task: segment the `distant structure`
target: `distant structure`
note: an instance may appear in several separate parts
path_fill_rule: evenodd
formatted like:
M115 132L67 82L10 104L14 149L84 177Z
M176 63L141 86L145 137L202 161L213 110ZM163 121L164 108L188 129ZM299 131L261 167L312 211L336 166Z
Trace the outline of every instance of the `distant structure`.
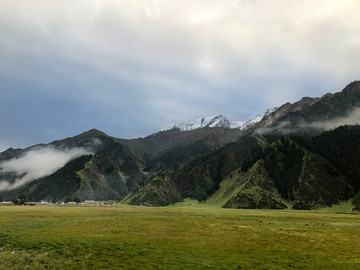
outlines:
M89 204L94 203L96 202L93 200L85 200L85 204Z

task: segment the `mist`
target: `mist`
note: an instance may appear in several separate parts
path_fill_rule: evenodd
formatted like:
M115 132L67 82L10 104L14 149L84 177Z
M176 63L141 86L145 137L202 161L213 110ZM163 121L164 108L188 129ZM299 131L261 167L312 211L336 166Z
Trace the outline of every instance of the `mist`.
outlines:
M86 154L91 154L88 150L81 148L75 148L64 150L60 150L50 146L38 147L27 152L23 156L9 160L0 163L0 172L7 173L15 173L17 177L14 182L10 183L4 180L0 182L0 191L15 189L34 180L51 174L62 167L71 160Z
M309 127L322 130L327 130L336 128L343 125L354 125L360 123L360 107L358 107L353 110L348 116L344 117L336 118L328 121L324 121L314 122L309 124Z
M350 111L348 115L344 117L340 117L329 120L323 121L317 121L309 123L300 123L295 126L291 126L291 123L288 121L283 121L279 122L276 126L271 126L273 121L270 119L266 127L257 130L256 132L262 134L268 134L276 132L284 135L288 135L294 133L298 133L303 131L307 129L312 129L320 131L324 131L337 128L337 127L345 125L354 125L360 123L360 107L358 107Z

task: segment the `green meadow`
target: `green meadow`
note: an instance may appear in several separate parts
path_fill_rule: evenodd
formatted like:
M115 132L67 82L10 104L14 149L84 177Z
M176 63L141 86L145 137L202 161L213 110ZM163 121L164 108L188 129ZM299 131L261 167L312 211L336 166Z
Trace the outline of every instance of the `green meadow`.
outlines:
M320 212L285 210L241 210L212 208L197 204L192 201L186 201L174 207L154 208L132 207L86 207L32 206L0 207L0 269L360 269L360 214L340 214L329 210Z

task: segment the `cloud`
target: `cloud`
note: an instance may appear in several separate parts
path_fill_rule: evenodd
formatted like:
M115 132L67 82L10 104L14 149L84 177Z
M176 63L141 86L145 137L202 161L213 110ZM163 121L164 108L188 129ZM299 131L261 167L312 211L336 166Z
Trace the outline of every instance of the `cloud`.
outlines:
M21 157L1 162L0 165L0 172L7 173L14 173L18 176L12 184L4 180L0 182L0 190L12 190L30 182L35 179L43 177L51 174L62 167L71 160L86 154L90 154L90 152L81 148L74 148L66 150L60 150L50 146L44 147L35 147L26 152Z
M320 121L314 122L309 124L309 127L322 130L328 130L336 128L343 125L351 125L360 124L360 108L355 108L354 110L350 112L348 116L344 117L336 118L331 120L325 121Z
M93 137L92 142L96 148L97 147L98 147L102 145L104 143L98 138L94 138Z
M360 124L360 107L358 107L349 112L347 116L343 117L340 117L328 120L322 121L318 121L307 123L302 122L295 125L292 125L290 121L286 121L276 122L276 125L272 125L273 121L270 118L267 124L264 128L257 129L256 133L265 134L269 134L274 133L286 135L297 133L300 134L310 129L311 130L324 131L337 128L337 127L345 125L353 125Z
M268 108L295 101L304 96L320 96L327 92L339 91L349 82L358 78L360 65L360 18L357 13L360 8L360 2L356 0L341 1L337 0L283 0L221 1L203 0L195 1L139 0L80 0L75 2L67 0L15 0L0 2L0 25L1 29L0 50L0 80L2 84L0 94L0 110L8 115L8 123L0 128L10 130L20 126L32 124L35 132L45 129L54 131L59 135L64 128L69 130L68 134L96 127L119 137L126 133L130 137L144 136L148 132L154 132L174 122L190 121L206 115L224 114L232 121L241 121ZM142 130L132 133L126 131L126 127L133 130Z

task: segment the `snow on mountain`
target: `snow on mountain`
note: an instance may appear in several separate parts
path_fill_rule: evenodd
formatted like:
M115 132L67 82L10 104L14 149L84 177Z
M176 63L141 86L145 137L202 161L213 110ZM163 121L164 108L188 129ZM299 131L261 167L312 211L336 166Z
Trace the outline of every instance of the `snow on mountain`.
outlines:
M233 129L241 129L242 127L245 122L243 121L238 121L230 123L230 128Z
M232 128L239 128L240 130L244 130L249 128L253 126L255 124L259 122L266 116L278 109L276 106L275 108L269 109L262 113L248 118L245 122L234 122L234 127ZM238 125L235 125L235 123L238 123Z
M272 108L274 109L269 109L263 113L254 116L249 118L245 121L239 121L230 123L226 117L222 115L218 115L214 116L200 118L192 122L175 124L160 131L165 131L174 129L178 129L181 131L189 131L201 128L208 127L223 127L227 128L244 130L249 128L256 123L260 121L266 116L275 111L278 108Z
M225 127L229 128L230 126L230 122L224 116L220 115L215 115L217 116L212 116L204 118L203 117L196 120L192 122L186 123L175 124L170 127L164 129L161 131L165 131L173 129L178 129L182 131L188 131L206 127Z

